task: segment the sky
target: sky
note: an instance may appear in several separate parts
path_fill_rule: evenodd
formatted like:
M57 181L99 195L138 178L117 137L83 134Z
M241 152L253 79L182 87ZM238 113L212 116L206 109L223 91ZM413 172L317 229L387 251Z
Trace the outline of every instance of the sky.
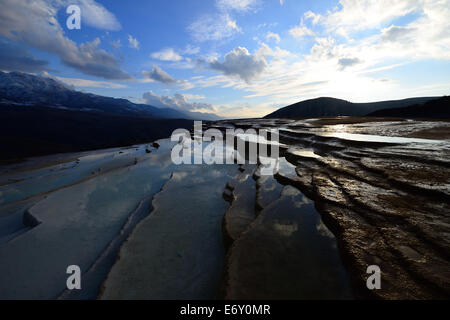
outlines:
M260 117L285 106L302 100L324 96L339 98L355 102L367 102L411 97L449 95L450 89L450 0L197 0L188 1L164 0L103 0L0 0L0 70L27 72L57 79L78 90L145 103L158 107L169 107L186 111L207 112L226 117ZM68 28L67 21L73 11L67 12L67 7L77 5L80 9L80 29Z

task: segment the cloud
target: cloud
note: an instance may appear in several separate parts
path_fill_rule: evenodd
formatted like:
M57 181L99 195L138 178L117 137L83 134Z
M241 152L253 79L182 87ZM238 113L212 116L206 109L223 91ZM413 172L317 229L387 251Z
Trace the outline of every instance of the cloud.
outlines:
M259 0L216 0L216 4L220 10L226 11L233 10L243 12L256 9L258 6L260 2Z
M112 41L110 42L110 46L114 48L115 49L117 49L121 47L122 46L121 41L122 40L118 39L114 41Z
M312 20L313 24L320 24L320 29L328 32L328 39L334 42L326 44L324 38L318 38L314 47L314 54L317 58L319 52L328 51L328 54L321 56L331 58L337 56L351 56L356 55L364 58L364 65L389 64L389 59L401 59L408 61L419 59L450 59L450 0L444 0L439 1L417 0L341 0L338 6L323 16L312 12L305 13L304 17ZM371 30L368 36L361 36L360 30ZM342 35L346 36L338 43L333 40ZM408 17L407 24L398 19ZM356 38L352 39L353 34Z
M73 41L66 37L62 28L57 21L56 16L59 8L55 5L61 2L53 2L49 3L42 0L35 0L31 6L28 2L9 0L3 0L0 12L0 35L12 40L49 53L57 55L63 63L83 73L108 79L131 79L130 75L120 68L115 57L104 50L99 48L100 42L99 38L94 39L93 41L78 45Z
M242 32L235 19L233 19L231 15L235 12L240 13L244 13L250 11L256 11L261 3L261 0L216 0L217 11L218 12L202 16L188 26L187 30L191 35L193 39L199 42L210 41L215 41L230 38L237 33Z
M115 57L98 46L101 42L99 38L97 38L92 41L82 44L76 47L76 45L68 50L64 48L64 51L61 52L63 63L86 74L100 77L112 80L123 80L132 78L125 71L121 70ZM69 52L70 49L74 50L76 52ZM71 56L74 54L78 56Z
M320 22L323 18L323 16L319 14L316 14L311 11L307 11L304 15L305 19L311 19L311 20L314 26L315 25Z
M297 26L290 29L289 32L293 37L300 40L306 37L315 35L315 33L304 25L303 21L301 21L300 25Z
M357 64L361 63L360 59L356 58L342 58L338 60L338 63L342 71L343 70L345 69L345 68L353 66Z
M275 47L275 49L270 48L267 44L263 43L260 43L260 48L254 53L257 55L264 57L273 57L278 59L288 57L294 55L292 53L286 50L284 50L278 47Z
M74 4L80 6L82 17L82 25L84 24L100 29L110 30L113 31L117 31L121 29L121 25L115 16L110 12L106 8L100 4L94 1L90 0L68 0L62 2L64 3L63 7Z
M181 90L189 90L195 88L195 85L191 82L187 80L178 80L177 83L181 86Z
M188 28L188 30L193 38L195 40L199 42L210 41L215 41L224 39L232 37L235 34L241 31L235 20L232 19L229 14L225 13L220 14L212 15L206 15L193 22Z
M206 98L204 95L187 94L186 94L182 94L188 99L193 100L202 100Z
M151 56L152 58L164 61L172 61L174 62L183 60L183 57L176 53L173 48L166 48L156 52L152 53Z
M391 25L391 26L382 30L382 35L381 37L383 41L390 41L392 42L409 40L409 35L411 35L415 30L414 28L398 26Z
M33 73L42 72L40 71L48 70L48 62L43 60L38 59L33 56L24 48L16 44L12 43L8 41L0 40L0 70L7 71L15 71Z
M223 62L218 61L217 59L213 59L209 65L211 69L219 71L226 75L232 76L236 76L244 81L248 82L256 78L264 71L267 66L267 64L264 58L258 55L251 55L245 47L237 47L226 54Z
M142 75L147 79L163 83L164 84L175 84L177 81L171 76L159 67L155 65L154 64L152 71L142 71Z
M395 19L406 15L413 12L418 12L426 1L414 0L340 0L337 7L320 21L326 25L329 31L335 31L342 35L346 36L350 33L361 30L373 28L380 28L383 24L391 22Z
M179 90L189 90L195 88L195 85L191 82L187 80L183 79L178 80L174 78L169 74L156 65L154 65L152 70L150 71L145 70L141 72L143 79L138 80L143 83L152 82L159 82L168 85L177 85L179 88Z
M139 41L135 38L134 38L130 35L128 35L128 37L129 47L134 49L139 50L140 45Z
M186 45L185 49L176 51L175 49L169 47L153 53L150 55L153 59L157 59L163 61L172 62L168 66L175 69L192 69L199 65L198 60L193 59L189 57L185 57L182 55L195 55L199 53L201 48L190 45Z
M90 80L75 78L69 78L59 77L53 76L47 73L43 73L44 76L58 80L63 83L69 86L74 87L100 88L117 89L127 88L128 86L121 84L105 81L100 81Z
M206 103L193 102L189 102L186 95L181 94L177 93L171 97L167 96L161 96L155 95L151 90L143 95L145 103L156 107L165 108L172 108L184 111L200 112L211 111L216 111L216 108L212 104Z
M188 44L184 50L183 49L183 54L192 55L198 54L200 51L200 47L189 45Z
M280 42L280 37L277 33L269 32L268 32L266 36L267 41L271 41L269 40L274 39L277 44Z
M327 38L316 38L315 41L316 41L311 49L309 57L308 55L309 60L314 60L319 61L328 60L336 57L339 53L339 48L334 38L329 37Z

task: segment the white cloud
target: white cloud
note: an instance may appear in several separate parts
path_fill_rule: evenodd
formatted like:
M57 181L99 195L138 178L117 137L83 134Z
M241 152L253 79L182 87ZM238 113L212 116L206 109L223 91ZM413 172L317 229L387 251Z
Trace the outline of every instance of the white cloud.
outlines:
M280 41L280 37L277 33L269 32L268 32L266 36L267 41L270 41L272 39L278 44Z
M270 48L267 44L261 42L260 44L260 48L255 52L255 54L263 57L273 57L278 59L287 57L291 56L295 56L292 53L287 50L284 50L278 47L275 47L275 49Z
M161 50L160 51L152 53L151 56L152 58L164 61L180 61L184 58L177 53L176 53L173 48L165 48Z
M229 14L223 13L224 14L210 15L206 15L200 18L191 24L188 28L188 30L193 38L195 40L199 42L220 40L231 37L237 33L241 31L235 20L232 19Z
M233 10L242 12L252 10L257 8L260 2L259 0L217 0L216 2L219 9L224 11Z
M139 41L135 38L134 38L130 35L128 35L128 37L129 47L134 49L139 50L140 45Z
M126 88L129 86L122 84L114 83L114 82L90 80L75 78L53 77L49 75L49 77L55 78L56 79L70 86L79 87L100 88L119 89Z
M156 107L165 108L167 107L177 109L182 111L199 112L215 112L216 108L212 104L208 103L198 102L192 102L188 101L188 97L189 96L177 93L171 97L167 96L159 96L155 94L151 91L145 93L143 96L145 103Z
M389 59L403 59L407 61L419 59L449 59L450 55L450 0L376 0L341 0L336 8L323 16L308 11L304 16L324 26L329 34L328 38L317 38L311 54L315 57L342 58L349 56L363 57L365 67L379 63L388 63ZM414 19L409 23L402 25L393 24L397 19L415 12ZM373 28L372 35L357 39L353 39L349 37L359 31ZM348 40L339 44L333 39L334 35L345 35Z
M301 21L300 25L294 27L289 30L289 33L295 38L300 40L306 37L310 36L314 36L315 34L314 32L304 25L303 21Z
M331 32L333 30L342 35L347 35L351 32L361 30L373 28L380 28L383 24L388 23L399 17L402 17L410 13L419 11L423 4L431 3L433 1L411 0L340 0L338 7L321 20Z
M311 49L310 54L306 59L318 61L325 60L329 60L338 56L339 54L339 47L336 42L334 38L329 37L327 38L316 38L315 43Z
M177 81L171 76L166 72L159 67L155 65L154 65L152 70L150 71L142 71L142 75L146 80L155 81L165 84L175 84Z
M311 20L314 26L315 25L320 22L323 18L323 16L319 14L316 14L311 11L307 11L304 15L305 19L311 19Z
M200 47L189 45L188 44L184 50L183 49L183 54L190 55L195 55L199 53L200 51Z
M187 94L183 94L185 98L192 100L203 100L207 98L203 95Z
M178 80L178 86L179 84L181 86L181 90L189 90L195 88L195 85L191 82L187 80Z
M226 75L232 76L236 76L244 81L248 82L256 78L264 71L267 66L267 64L264 58L258 55L250 54L245 47L237 47L226 54L222 63L216 59L212 60L209 64L210 68L221 72Z
M82 24L86 24L93 27L107 30L116 31L121 29L121 25L115 16L110 12L106 8L100 4L92 0L65 0L64 3L64 8L72 4L79 5L82 13Z
M259 6L262 0L216 0L217 13L205 15L199 18L191 24L187 28L193 39L199 42L210 41L215 41L229 38L237 33L242 32L235 19L230 15L234 12L242 13L250 11L255 11Z
M276 22L272 23L264 23L260 24L256 27L256 31L257 30L264 28L270 28L275 27L279 24Z

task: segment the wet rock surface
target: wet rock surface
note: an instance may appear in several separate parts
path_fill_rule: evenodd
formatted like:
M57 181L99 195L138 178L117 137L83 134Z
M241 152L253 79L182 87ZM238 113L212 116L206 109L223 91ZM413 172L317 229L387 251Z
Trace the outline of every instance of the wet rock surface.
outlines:
M349 274L355 296L361 298L404 299L450 298L450 165L450 141L437 134L426 139L406 138L429 128L448 126L446 122L402 121L353 122L346 118L315 120L242 120L234 122L226 121L224 125L245 128L261 128L278 127L280 131L280 142L290 147L282 151L280 160L289 162L292 168L284 166L272 177L257 179L256 218L239 237L235 237L228 254L225 297L230 298L302 298L305 291L309 297L324 298L328 297L308 287L308 281L301 281L293 275L310 263L314 265L315 253L306 249L294 226L302 217L302 207L295 205L295 194L299 192L313 200L324 222L337 238L341 258ZM382 288L378 290L367 290L367 267L371 265L378 265L381 270ZM273 196L279 192L279 187L269 196L262 196L274 181L287 186L275 202ZM330 298L349 297L330 289ZM317 262L320 266L334 266L334 273L339 263ZM334 283L312 282L331 288L339 277L333 276ZM304 239L312 248L311 238ZM304 254L308 258L296 260ZM287 220L291 221L287 225L282 222ZM300 231L303 224L297 223ZM220 127L221 121L214 125ZM316 248L323 252L327 249Z
M253 179L253 173L255 169L255 166L248 165L239 167L239 172L236 177L227 183L223 196L225 199L229 199L230 203L230 206L225 213L223 220L223 228L225 244L227 245L235 240L247 229L249 225L255 218L255 192L256 194L255 182ZM231 191L232 195L228 196L228 191Z
M230 299L344 299L352 297L348 282L347 276L336 249L336 240L330 231L323 224L312 203L300 191L288 185L281 192L279 198L263 209L258 216L241 236L234 241L228 256L226 293L225 298Z
M219 167L211 166L205 168L193 165L183 167L182 172L175 172L159 193L154 196L152 213L141 222L121 249L119 257L104 283L100 295L100 299L211 299L216 297L220 284L220 271L223 267L224 251L221 236L221 220L227 205L220 195L226 182L236 170L236 166ZM173 198L174 194L178 195L176 202Z

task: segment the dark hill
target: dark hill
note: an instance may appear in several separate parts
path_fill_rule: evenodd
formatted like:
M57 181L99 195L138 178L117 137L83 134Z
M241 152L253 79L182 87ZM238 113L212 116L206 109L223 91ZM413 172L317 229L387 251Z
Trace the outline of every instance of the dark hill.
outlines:
M427 102L438 97L432 97L412 98L408 99L366 103L354 103L344 100L326 97L313 99L302 101L280 109L264 117L265 118L305 118L312 117L335 116L363 116L374 111L381 109L399 107L404 107Z
M450 119L450 96L445 96L440 98L423 103L407 107L386 109L378 110L367 115L369 116L378 117L391 117L414 118L420 118L443 119Z

